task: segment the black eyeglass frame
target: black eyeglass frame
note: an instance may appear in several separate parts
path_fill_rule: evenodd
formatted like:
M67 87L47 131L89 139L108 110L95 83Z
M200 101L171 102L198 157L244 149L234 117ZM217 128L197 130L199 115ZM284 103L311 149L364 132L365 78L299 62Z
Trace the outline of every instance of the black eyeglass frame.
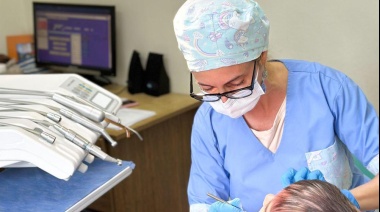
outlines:
M213 102L218 101L220 100L222 96L224 96L231 99L238 99L247 97L249 95L241 97L234 97L229 95L229 94L234 93L236 93L243 90L250 90L251 92L250 96L251 95L254 88L255 83L256 65L256 61L255 61L252 78L251 85L249 86L234 90L222 93L212 94L206 94L202 95L201 100L199 95L193 93L193 79L191 71L190 74L190 96L195 99L199 101L208 102ZM204 99L205 96L213 96L218 97L217 99L210 101Z

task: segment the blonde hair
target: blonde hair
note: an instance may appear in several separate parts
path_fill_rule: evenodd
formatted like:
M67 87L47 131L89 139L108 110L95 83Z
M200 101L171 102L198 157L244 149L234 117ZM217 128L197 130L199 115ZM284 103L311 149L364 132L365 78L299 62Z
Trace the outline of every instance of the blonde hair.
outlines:
M358 211L354 205L346 198L336 186L330 183L324 181L316 180L302 180L304 181L299 181L290 185L277 194L271 202L271 207L270 212L334 212L339 211L352 212L356 212Z

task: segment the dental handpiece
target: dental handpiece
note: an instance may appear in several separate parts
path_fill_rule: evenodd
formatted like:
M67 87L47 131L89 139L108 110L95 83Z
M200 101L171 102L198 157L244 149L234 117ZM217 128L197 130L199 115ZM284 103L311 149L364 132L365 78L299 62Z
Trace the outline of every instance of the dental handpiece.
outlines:
M54 110L64 116L88 128L101 134L112 146L116 146L117 142L113 140L111 136L107 133L103 126L90 120L67 109L63 108L57 108L52 106L48 106L49 108ZM25 108L12 105L4 104L0 104L0 107L15 109L23 111L31 111L39 113L58 123L61 119L62 118L58 115L53 113L48 113L28 108ZM8 102L20 103L24 104L26 103L25 101L13 100L9 100ZM2 111L1 109L0 112Z
M12 99L8 99L0 98L0 102L15 103L15 104L28 105L35 105L33 104L41 105L50 109L57 112L60 112L60 108L50 105L41 103L39 102L27 101ZM10 106L14 107L16 106L10 105L5 105L9 107ZM51 116L51 114L48 114L48 116ZM1 103L0 106L2 105ZM51 117L50 119L52 119Z
M118 166L122 165L122 160L113 158L106 153L101 150L98 146L92 144L82 137L71 130L68 129L60 125L54 123L53 127L58 131L67 139L83 149L87 151L91 154L96 156L101 159L106 161L111 162L117 163Z
M119 118L116 116L110 113L105 111L104 114L105 114L105 118L104 120L126 130L127 134L127 137L131 137L130 136L129 130L133 132L137 135L140 140L143 140L142 136L136 131L133 129L127 126L123 126L120 122L121 122ZM29 105L36 104L41 105L59 113L69 114L68 113L64 108L61 112L60 108L42 103L25 101L21 100L9 99L0 98L0 102L2 102L12 103L25 105ZM56 114L48 113L46 116L50 119L56 121L54 122L58 122L61 120L57 120ZM103 131L104 137L108 138L106 139L108 140L112 140L112 139L109 135L104 133L103 128L94 126L96 128L93 130L99 130ZM4 107L9 106L7 107L18 108L13 105L6 104ZM117 143L111 142L112 146L118 145L117 144ZM83 100L84 104L90 104ZM0 108L2 104L0 103ZM94 124L88 123L92 125Z
M51 135L51 134L46 132L39 128L36 128L32 129L28 128L18 125L8 123L4 123L0 122L0 126L5 126L3 127L10 126L17 127L27 131L38 136L49 143L52 144L55 142L56 138L55 136Z
M3 107L3 108L7 108L15 110L23 111L34 112L38 113L44 116L57 123L61 121L61 116L58 115L54 113L41 111L29 108L25 108L12 105L2 104L0 104L0 108ZM0 112L3 111L7 111L5 110L0 110Z
M104 120L105 116L104 112L101 110L91 106L76 102L62 95L56 93L52 95L52 99L61 104L67 107L71 108L76 111L85 116L91 120L98 122L102 122Z
M23 105L35 105L33 104L41 105L50 109L54 111L59 112L59 108L54 106L38 102L30 101L26 101L15 99L10 99L0 98L0 102L14 103L18 105L20 104ZM115 123L119 123L118 124L122 121L115 115L110 113L111 112L104 111L105 118L103 119L106 120L110 120ZM83 104L90 104L94 107L96 107L96 106L84 100L75 98L75 100L83 102ZM51 114L47 114L49 119L57 119L54 117L49 117L53 115ZM60 120L56 121L54 122L60 122L58 121Z
M105 120L106 118L115 122L119 123L121 122L120 118L115 115L115 113L112 113L102 109L102 108L95 104L85 99L79 98L75 96L72 96L72 97L74 100L84 104L89 105L103 111L105 115Z
M84 126L90 129L100 133L112 146L116 146L117 144L117 142L112 139L112 138L106 131L103 127L102 125L95 123L88 119L63 108L62 107L59 111L61 112L59 113L70 119L75 121Z
M62 94L51 92L28 90L9 88L0 87L0 94L6 94L25 95L44 96L50 98L56 102L61 104L76 111L81 114L85 116L91 120L98 122L102 122L105 118L105 114L102 109L97 108L84 103L80 103L77 101L72 100L67 96Z

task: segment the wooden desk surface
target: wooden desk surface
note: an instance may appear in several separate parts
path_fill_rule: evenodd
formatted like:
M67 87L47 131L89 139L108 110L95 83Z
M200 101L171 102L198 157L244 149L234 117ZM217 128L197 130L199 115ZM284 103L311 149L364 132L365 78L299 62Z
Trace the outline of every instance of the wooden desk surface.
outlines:
M187 185L190 172L191 158L190 147L191 131L194 115L200 103L189 96L190 95L172 93L156 97L142 93L130 95L125 87L116 85L111 85L104 87L108 90L119 96L134 100L140 104L134 108L156 111L156 115L146 119L131 126L131 127L139 132L144 139L142 143L134 134L130 138L126 139L123 131L114 130L108 129L109 134L119 141L116 148L111 148L103 142L99 142L109 155L124 160L132 161L137 165L129 179L121 182L110 191L94 202L89 208L98 211L116 212L123 211L145 212L158 211L188 211L189 207L187 195Z
M159 96L160 97L151 96L144 93L130 94L126 87L114 84L103 87L116 95L122 97L132 99L140 104L132 108L141 109L155 111L156 114L133 125L131 127L138 132L157 124L180 114L195 108L199 106L200 102L192 98L188 95L184 94L171 93ZM106 129L109 133L115 140L119 140L125 138L125 134L122 130Z

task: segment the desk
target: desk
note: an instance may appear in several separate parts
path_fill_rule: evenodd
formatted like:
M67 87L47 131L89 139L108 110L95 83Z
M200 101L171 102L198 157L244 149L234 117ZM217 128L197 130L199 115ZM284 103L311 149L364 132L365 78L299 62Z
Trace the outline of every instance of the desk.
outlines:
M87 172L83 173L75 172L73 176L68 181L60 180L36 167L30 168L10 168L0 172L0 211L21 211L26 212L31 211L79 211L86 207L99 197L108 191L114 186L132 173L134 163L124 161L122 166L118 166L112 163L106 162L96 158L93 163L89 165Z
M107 150L109 154L120 159L133 161L137 166L128 180L122 182L116 186L109 192L93 203L89 208L99 211L106 212L125 212L180 211L189 211L189 206L187 196L187 186L190 169L190 137L194 114L201 103L184 94L176 94L172 93L156 97L150 96L142 93L130 95L125 88L116 85L106 86L106 89L120 96L135 100L140 104L134 108L156 111L155 115L131 126L143 136L144 140L140 141L136 135L132 135L131 138L125 139L125 134L121 131L109 130L110 135L119 141L117 147L112 147L106 143L103 148Z

